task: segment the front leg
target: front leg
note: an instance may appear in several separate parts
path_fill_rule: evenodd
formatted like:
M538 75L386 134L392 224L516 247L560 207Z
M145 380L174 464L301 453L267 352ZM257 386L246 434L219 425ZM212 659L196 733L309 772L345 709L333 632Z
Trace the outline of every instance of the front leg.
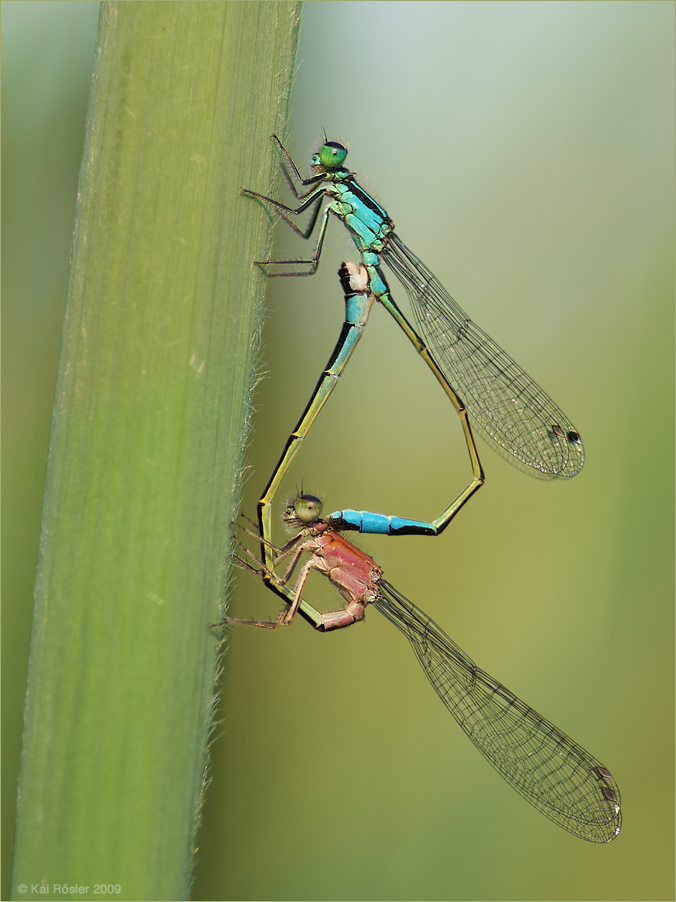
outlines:
M346 627L365 618L365 603L354 598L348 603L347 607L336 611L320 612L303 600L302 596L309 573L313 568L324 575L328 575L327 563L320 555L314 554L302 568L293 589L289 589L285 584L293 567L288 570L282 581L263 565L259 565L256 569L242 559L236 558L245 568L262 576L265 583L270 588L286 602L287 606L280 614L276 621L263 621L225 617L219 625L227 623L236 623L268 629L277 629L289 625L298 612L318 631L326 632ZM302 549L294 556L292 563L294 568Z
M303 179L295 163L277 135L273 134L271 137L277 142L278 148L284 159L293 172L293 176L299 185L303 187L314 185L325 177L323 173L312 176L307 179ZM281 167L283 172L292 191L296 197L300 199L310 193L298 190L291 176L282 161Z

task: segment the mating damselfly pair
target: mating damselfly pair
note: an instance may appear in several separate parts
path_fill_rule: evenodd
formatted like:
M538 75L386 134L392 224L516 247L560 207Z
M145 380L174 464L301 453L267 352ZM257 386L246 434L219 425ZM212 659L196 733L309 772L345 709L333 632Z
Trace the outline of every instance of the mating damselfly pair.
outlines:
M277 629L291 622L297 611L321 632L342 628L363 619L366 606L370 603L408 637L429 681L467 735L508 783L550 819L578 837L595 842L609 842L619 834L621 819L619 789L606 767L482 670L429 618L384 579L382 569L341 534L347 530L393 535L440 534L485 479L470 425L471 419L496 449L523 470L545 479L573 477L585 461L580 435L558 407L508 355L468 318L439 282L397 236L391 219L343 165L348 151L341 143L325 141L312 159L313 176L304 180L282 143L275 136L286 181L300 203L296 208L248 189L245 193L272 205L300 237L308 239L319 222L318 238L312 258L301 260L258 261L272 276L311 275L317 268L330 215L336 215L347 228L361 256L361 267L343 263L339 274L345 297L346 319L333 354L258 503L259 532L246 531L260 542L261 560L253 564L251 551L238 561L258 574L287 605L276 622L224 620ZM301 443L328 397L360 339L374 301L382 302L428 365L458 412L471 458L472 479L464 491L433 521L427 522L352 510L338 510L322 520L320 499L301 493L287 509L284 520L300 531L280 550L271 540L271 502ZM313 569L328 577L342 595L347 606L322 615L303 598L306 580ZM408 293L417 329L413 327L394 301L380 264L388 264ZM290 218L310 210L307 228L298 228ZM308 554L291 589L290 581L304 554ZM282 577L275 570L285 559L290 561Z

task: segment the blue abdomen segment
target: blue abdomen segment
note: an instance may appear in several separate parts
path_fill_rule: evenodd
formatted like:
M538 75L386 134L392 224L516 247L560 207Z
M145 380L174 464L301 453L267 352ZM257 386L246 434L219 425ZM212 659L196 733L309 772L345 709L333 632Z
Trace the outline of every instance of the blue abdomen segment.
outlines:
M438 531L433 524L420 521L368 512L347 509L340 511L335 511L327 518L331 528L337 531L343 530L355 530L361 533L370 534L381 534L393 536L400 535L436 535Z

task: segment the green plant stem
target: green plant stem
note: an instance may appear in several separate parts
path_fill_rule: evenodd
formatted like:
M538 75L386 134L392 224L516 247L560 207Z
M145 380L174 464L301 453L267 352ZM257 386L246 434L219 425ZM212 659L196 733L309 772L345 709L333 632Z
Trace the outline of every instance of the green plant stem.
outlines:
M266 252L268 222L257 205L239 195L241 185L272 183L269 134L284 132L299 24L300 3L284 2L211 2L103 3L81 176L70 285L51 435L26 708L12 898L178 899L187 896L211 722L219 641L214 629L228 587L230 522L237 513L241 468L260 329L264 277L251 262ZM100 884L119 886L119 891L95 893Z

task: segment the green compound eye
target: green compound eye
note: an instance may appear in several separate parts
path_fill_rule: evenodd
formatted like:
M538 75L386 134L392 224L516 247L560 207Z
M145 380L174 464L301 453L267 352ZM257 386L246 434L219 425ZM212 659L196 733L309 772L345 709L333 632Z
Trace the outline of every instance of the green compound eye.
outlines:
M303 494L298 497L294 503L294 510L296 518L302 522L309 523L317 521L321 515L323 505L322 501L318 497L307 494Z
M321 165L329 169L335 169L340 167L344 161L347 155L347 149L342 145L336 142L326 142L320 149L318 155Z

